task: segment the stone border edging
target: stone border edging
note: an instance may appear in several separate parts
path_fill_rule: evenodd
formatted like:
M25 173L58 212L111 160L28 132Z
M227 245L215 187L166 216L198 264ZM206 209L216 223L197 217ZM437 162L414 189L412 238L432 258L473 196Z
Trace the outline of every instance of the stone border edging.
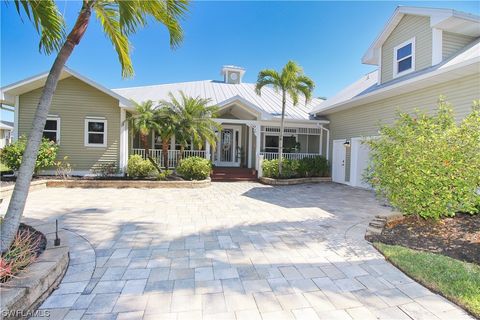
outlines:
M29 192L37 190L46 188L46 180L36 180L38 181L33 181L31 182ZM14 188L14 184L4 187L2 187L0 193L0 199L5 199L11 196L12 193Z
M369 238L373 236L381 234L382 231L386 224L393 221L403 218L403 214L395 211L390 214L386 215L376 215L373 220L372 219L367 227L365 234L365 239L370 242Z
M25 269L15 278L6 283L3 283L0 289L1 300L0 307L3 319L25 319L32 315L37 308L50 294L58 285L62 279L66 271L69 264L69 253L68 238L64 230L59 231L59 236L61 239L61 245L57 247L54 246L53 241L55 237L55 233L54 224L34 226L35 229L45 235L47 239L47 243L46 248L35 261ZM8 311L14 313L9 315Z
M159 181L137 180L46 180L46 186L50 188L56 188L60 187L71 188L200 188L209 187L211 184L211 178L206 178L208 179L197 181Z
M261 183L269 185L294 185L306 183L313 183L328 182L332 182L331 177L308 177L304 178L282 179L276 179L264 177L260 177L259 180Z

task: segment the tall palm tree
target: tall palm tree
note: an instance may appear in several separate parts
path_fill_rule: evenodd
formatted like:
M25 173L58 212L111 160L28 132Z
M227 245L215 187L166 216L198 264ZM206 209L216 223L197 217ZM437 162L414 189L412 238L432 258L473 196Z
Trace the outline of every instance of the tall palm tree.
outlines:
M282 108L279 140L278 163L280 176L282 173L283 149L283 142L285 118L285 112L287 101L287 93L290 97L294 106L298 104L299 99L299 95L303 95L307 104L311 98L315 85L312 79L304 75L303 69L298 64L293 61L288 61L280 73L272 69L265 69L259 72L255 89L257 94L261 96L261 91L264 86L270 86L282 93Z
M180 99L177 99L174 94L169 93L170 101L162 100L160 103L174 111L177 123L175 133L175 139L180 145L180 159L183 155L184 150L190 141L199 150L207 141L215 150L217 139L215 131L221 131L221 125L213 120L218 110L217 106L211 105L211 99L206 99L199 97L191 97L186 95L183 91L179 91Z
M32 126L14 189L7 212L1 225L0 246L2 254L9 248L17 231L24 209L34 168L35 162L52 99L64 65L82 39L89 25L92 12L93 11L105 34L111 41L117 53L122 69L122 76L127 77L133 75L133 68L130 57L130 46L129 37L149 22L154 21L163 25L168 29L170 40L170 45L173 49L180 44L183 38L183 33L180 21L186 14L189 0L83 0L75 23L70 32L66 36L64 20L58 9L55 0L13 0L19 16L23 12L33 23L40 36L40 49L47 54L58 52L47 78L37 107Z
M136 113L131 115L127 120L132 128L134 133L138 133L140 137L141 144L145 151L145 156L148 157L149 153L148 135L153 131L160 131L160 126L158 116L158 111L152 100L147 101L142 103L135 106Z

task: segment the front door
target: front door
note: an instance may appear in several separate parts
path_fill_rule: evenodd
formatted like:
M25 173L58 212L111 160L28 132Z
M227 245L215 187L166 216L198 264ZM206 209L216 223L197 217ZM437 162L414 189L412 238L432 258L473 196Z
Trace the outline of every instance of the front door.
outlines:
M216 166L227 167L239 167L241 160L241 152L240 148L241 144L241 126L235 126L223 125L220 133L219 131L219 136L217 149L215 163Z
M344 146L345 140L334 140L333 143L332 176L332 181L339 183L345 183L345 169L346 151Z

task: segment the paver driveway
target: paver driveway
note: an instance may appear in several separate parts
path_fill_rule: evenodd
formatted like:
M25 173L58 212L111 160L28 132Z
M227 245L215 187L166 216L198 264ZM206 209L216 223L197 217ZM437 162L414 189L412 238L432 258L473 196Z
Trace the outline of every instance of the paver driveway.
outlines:
M72 239L71 264L60 286L41 307L50 311L52 319L190 319L376 319L460 319L469 317L457 307L414 282L384 260L363 238L366 226L373 215L389 211L377 203L370 192L333 184L273 187L252 183L216 183L206 189L49 189L30 193L25 217L44 220L59 218L63 227L74 232Z

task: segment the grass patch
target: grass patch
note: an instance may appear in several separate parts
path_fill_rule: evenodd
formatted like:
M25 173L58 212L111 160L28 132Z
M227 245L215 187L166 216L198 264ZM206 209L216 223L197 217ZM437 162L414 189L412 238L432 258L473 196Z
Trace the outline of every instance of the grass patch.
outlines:
M408 248L376 242L375 247L384 254L386 258L410 276L427 287L441 294L452 301L463 307L477 317L480 317L480 266L451 258L443 255L420 251L413 250Z

